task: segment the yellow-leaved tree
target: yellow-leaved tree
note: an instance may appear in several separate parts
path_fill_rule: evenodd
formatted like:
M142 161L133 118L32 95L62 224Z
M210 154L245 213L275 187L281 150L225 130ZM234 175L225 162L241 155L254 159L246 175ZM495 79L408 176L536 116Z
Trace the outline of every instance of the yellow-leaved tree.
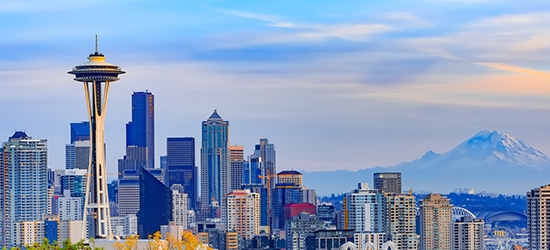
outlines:
M128 236L125 240L124 243L122 243L118 241L113 244L113 248L117 250L137 250L138 248L138 243L139 235L136 234Z

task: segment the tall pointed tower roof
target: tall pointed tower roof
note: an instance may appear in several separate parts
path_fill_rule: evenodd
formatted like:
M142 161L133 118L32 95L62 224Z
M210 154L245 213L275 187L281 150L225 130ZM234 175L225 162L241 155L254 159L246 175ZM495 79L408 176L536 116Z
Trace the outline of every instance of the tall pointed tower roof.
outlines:
M209 121L214 120L223 120L219 114L218 115L217 110L214 110L214 111L210 117L208 119Z

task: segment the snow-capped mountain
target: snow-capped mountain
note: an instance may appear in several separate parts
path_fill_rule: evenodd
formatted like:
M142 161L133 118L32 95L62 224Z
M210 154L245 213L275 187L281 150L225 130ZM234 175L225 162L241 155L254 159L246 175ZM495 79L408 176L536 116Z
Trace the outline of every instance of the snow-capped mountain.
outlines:
M348 192L355 188L357 182L365 182L372 183L372 173L376 172L391 171L402 172L403 190L411 189L418 191L438 192L445 193L450 192L458 188L474 188L476 192L484 191L496 193L523 194L530 189L550 183L550 158L545 154L508 134L497 131L481 131L446 153L440 154L430 151L420 158L409 162L405 162L392 167L379 167L353 171L309 172L304 173L304 183L311 188L319 189L318 194L324 194ZM325 185L332 180L337 183L350 183L351 185L345 189L331 191L330 188L335 188Z
M442 154L437 154L431 151L427 153L421 158L412 162L400 164L396 166L408 166L417 167L421 169L429 169L433 167L446 168L459 168L464 170L482 167L487 168L499 167L512 165L517 167L521 167L537 169L550 169L550 158L540 151L505 133L497 131L481 131L469 139L463 142L453 149L446 153Z

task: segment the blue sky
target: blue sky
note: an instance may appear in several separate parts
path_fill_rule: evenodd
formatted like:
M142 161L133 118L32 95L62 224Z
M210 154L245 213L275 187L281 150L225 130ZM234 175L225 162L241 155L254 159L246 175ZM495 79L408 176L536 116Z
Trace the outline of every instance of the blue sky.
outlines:
M69 123L87 120L83 90L66 72L84 61L94 49L94 35L99 34L99 51L106 55L107 61L121 66L127 73L111 86L106 124L107 162L109 171L115 172L117 159L124 155L125 125L130 119L132 91L150 90L155 96L157 157L165 154L166 136L193 136L200 148L200 124L216 109L223 118L230 121L230 144L244 146L247 155L260 138L268 138L276 145L278 169L319 170L346 169L353 170L377 166L389 166L418 158L429 150L444 153L481 130L499 130L510 134L546 153L550 153L550 115L550 31L550 3L539 1L530 2L477 0L461 1L200 1L64 1L0 1L0 106L0 131L6 140L16 130L24 130L33 137L49 139L49 168L64 169L64 146L69 140Z

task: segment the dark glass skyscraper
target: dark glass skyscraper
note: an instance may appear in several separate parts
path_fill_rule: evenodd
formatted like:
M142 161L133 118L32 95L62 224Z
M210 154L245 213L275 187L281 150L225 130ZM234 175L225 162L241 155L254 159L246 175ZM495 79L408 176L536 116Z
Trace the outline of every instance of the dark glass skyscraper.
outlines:
M147 239L148 235L151 235L160 230L160 225L168 225L172 218L172 191L147 170L142 167L140 169L139 182L139 191L140 203L139 212L137 213L138 221L138 235L143 239Z
M126 155L118 161L118 170L119 178L120 180L125 170L138 170L141 166L150 169L154 168L155 149L154 148L154 97L152 93L145 91L147 92L134 92L132 95L132 120L126 124Z
M197 172L195 162L195 139L191 137L181 137L177 138L167 138L167 148L166 165L167 163L165 182L169 188L170 187L175 184L181 184L184 188L184 192L188 194L189 204L189 208L194 210L196 206L198 186Z
M75 142L76 141L85 141L90 140L90 123L87 121L83 121L79 123L70 123L71 139L71 144Z
M127 131L127 142L126 146L129 147L136 146L142 152L138 154L138 157L144 157L145 165L146 168L154 168L155 149L154 146L154 97L152 93L148 92L134 92L132 95L132 121L128 123L126 127Z

